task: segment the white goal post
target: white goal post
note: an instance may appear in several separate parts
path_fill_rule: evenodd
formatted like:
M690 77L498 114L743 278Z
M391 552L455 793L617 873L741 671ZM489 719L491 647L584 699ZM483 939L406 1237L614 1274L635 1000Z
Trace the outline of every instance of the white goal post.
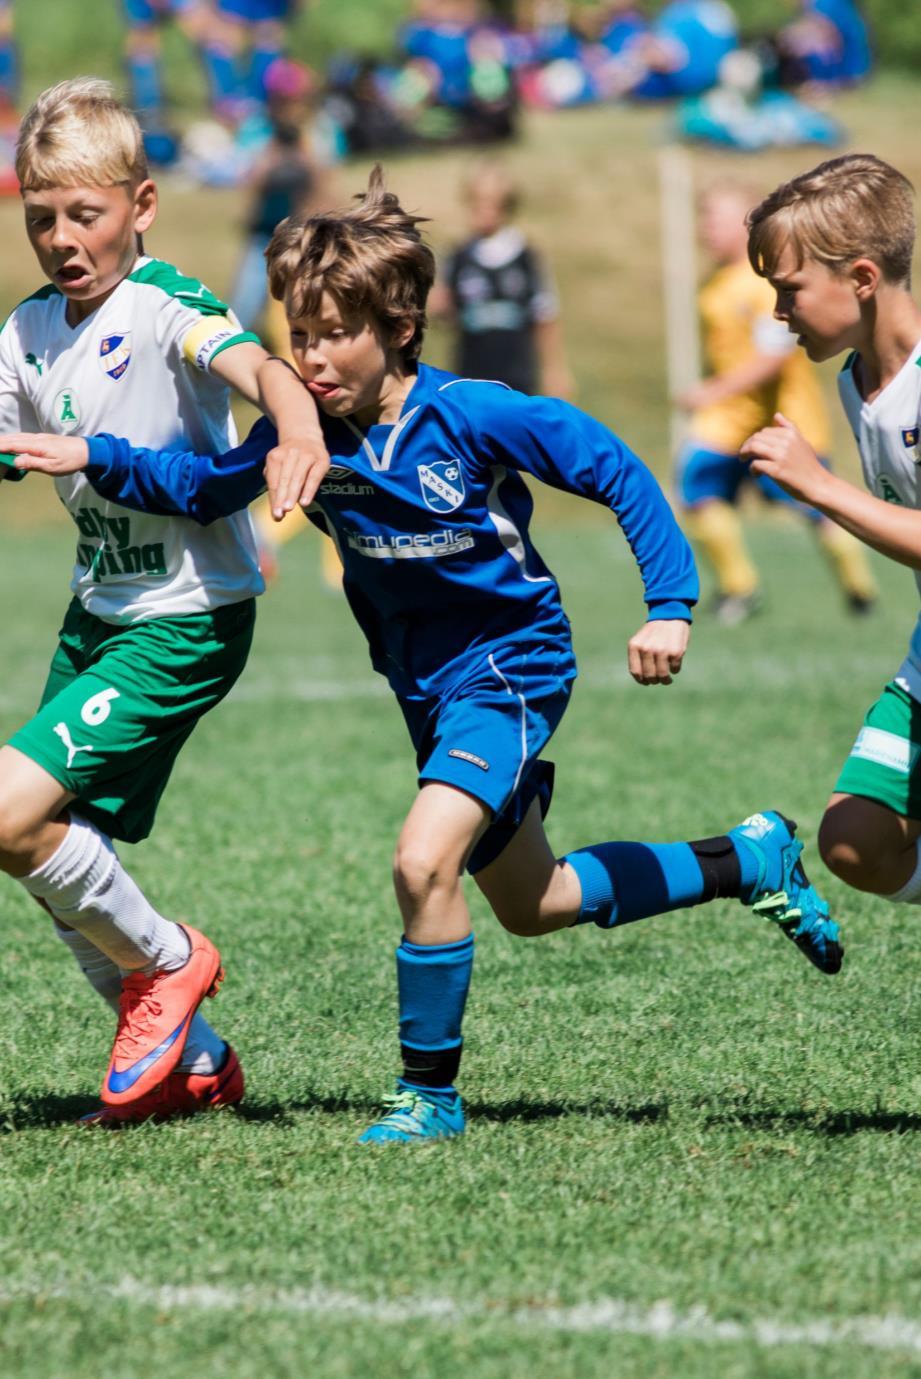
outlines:
M662 280L665 309L667 382L669 400L700 380L700 350L696 298L696 245L693 161L689 150L677 144L668 144L660 150L658 162L659 173ZM683 412L670 405L670 445L673 460L684 437L686 421Z

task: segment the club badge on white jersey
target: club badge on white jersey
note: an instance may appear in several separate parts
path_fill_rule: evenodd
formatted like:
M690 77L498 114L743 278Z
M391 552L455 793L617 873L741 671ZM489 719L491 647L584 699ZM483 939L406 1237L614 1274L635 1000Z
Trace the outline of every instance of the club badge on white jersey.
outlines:
M104 373L113 380L118 381L123 377L131 361L131 331L118 334L103 335L99 345L99 362Z

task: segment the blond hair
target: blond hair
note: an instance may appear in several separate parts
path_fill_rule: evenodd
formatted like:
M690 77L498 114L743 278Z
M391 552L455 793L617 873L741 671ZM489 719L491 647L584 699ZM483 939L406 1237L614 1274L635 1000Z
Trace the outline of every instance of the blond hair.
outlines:
M747 215L749 260L757 274L770 277L787 243L793 248L799 268L807 258L819 262L836 273L858 258L868 258L877 263L887 281L909 287L915 231L912 183L900 172L872 154L851 154L832 159L778 187Z
M413 335L401 351L406 363L419 357L426 326L426 301L435 276L435 258L417 228L425 219L404 211L395 195L385 190L382 168L377 164L371 173L366 191L358 196L355 207L327 213L289 217L278 226L265 253L272 296L284 302L290 318L314 315L319 309L323 291L331 293L345 316L370 316L390 337L407 324L413 324Z
M148 177L148 167L139 125L133 114L118 100L110 83L95 77L78 77L61 82L41 93L23 118L16 147L15 169L23 191L38 191L52 187L136 185Z

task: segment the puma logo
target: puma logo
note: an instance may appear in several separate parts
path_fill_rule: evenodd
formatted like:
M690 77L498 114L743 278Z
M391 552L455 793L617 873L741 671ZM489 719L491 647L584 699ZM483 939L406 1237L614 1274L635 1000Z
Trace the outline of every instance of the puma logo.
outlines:
M54 725L53 732L60 738L68 752L67 766L69 770L78 752L90 752L94 749L89 745L79 746L74 744L68 727L65 722Z

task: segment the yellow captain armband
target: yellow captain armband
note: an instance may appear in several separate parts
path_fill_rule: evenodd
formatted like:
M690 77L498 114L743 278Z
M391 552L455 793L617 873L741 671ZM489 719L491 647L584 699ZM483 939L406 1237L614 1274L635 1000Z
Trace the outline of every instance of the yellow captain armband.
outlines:
M183 355L189 364L204 371L209 370L215 358L227 347L249 342L261 344L260 338L255 333L244 331L237 320L229 316L209 315L196 322L185 334L182 345Z

